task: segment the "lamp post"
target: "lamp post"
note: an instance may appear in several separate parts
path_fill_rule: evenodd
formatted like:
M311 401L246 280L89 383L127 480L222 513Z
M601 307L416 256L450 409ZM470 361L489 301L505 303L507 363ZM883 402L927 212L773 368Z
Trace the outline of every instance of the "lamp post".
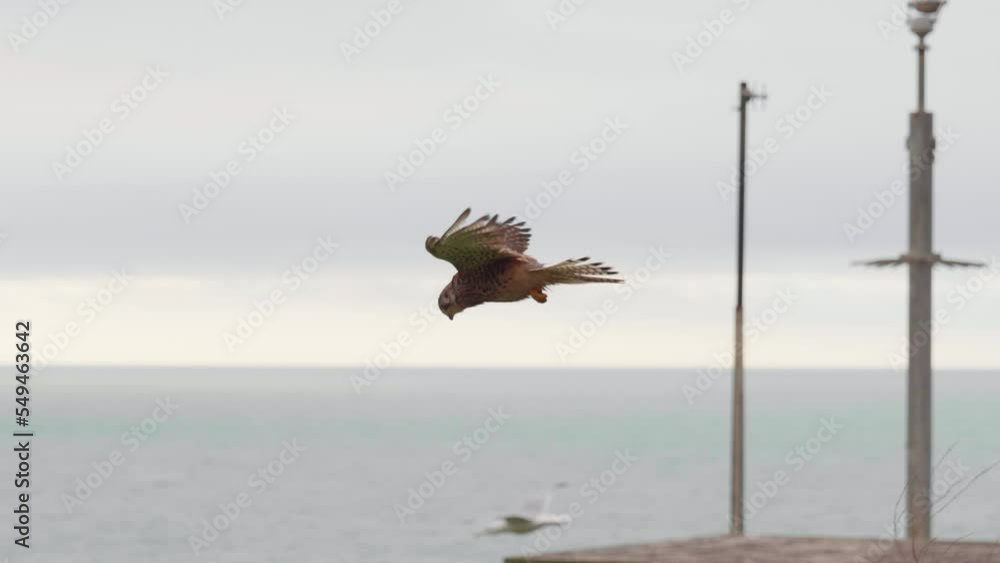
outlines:
M876 266L909 265L909 357L907 391L906 490L907 506L906 535L912 539L928 539L931 535L932 494L931 486L932 390L931 354L932 328L932 267L937 264L961 267L981 267L982 263L944 259L933 251L932 233L934 140L933 133L933 115L925 108L925 62L927 47L925 39L934 27L944 0L915 0L910 2L909 26L918 38L918 71L917 110L910 115L910 132L907 144L910 170L909 227L909 251L897 258L873 260L861 264Z
M916 48L918 52L918 106L917 113L924 113L925 109L925 56L927 48L925 40L926 36L932 31L945 0L915 0L910 3L911 13L909 19L910 28L918 36L918 44Z
M925 111L925 71L926 35L931 32L943 2L939 0L925 0L911 3L910 28L918 37L918 97L917 111L911 114L909 146L910 158L910 256L915 260L909 264L910 284L909 343L915 344L922 333L926 344L917 348L910 359L908 372L907 489L907 536L912 539L925 539L931 536L931 505L932 400L931 346L930 335L933 251L932 242L932 171L934 152L933 115Z
M745 204L747 107L751 101L766 99L766 93L753 92L746 82L740 82L740 94L739 185L737 222L737 292L735 314L734 357L733 376L730 511L730 535L742 536L745 530L744 513L744 445L745 441L744 418L743 309L743 294L745 231Z

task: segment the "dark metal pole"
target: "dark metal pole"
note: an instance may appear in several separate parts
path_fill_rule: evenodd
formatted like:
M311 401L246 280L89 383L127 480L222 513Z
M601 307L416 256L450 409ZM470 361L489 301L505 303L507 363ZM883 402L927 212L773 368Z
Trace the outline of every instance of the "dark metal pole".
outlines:
M744 425L743 323L743 293L745 230L745 171L746 147L747 105L752 96L745 81L740 86L740 121L739 166L738 220L737 233L737 292L735 316L735 336L732 423L730 534L740 536L744 535L744 444L745 440Z
M745 178L746 144L747 114L747 105L752 96L745 81L741 84L740 99L740 131L739 164L739 191L738 214L738 230L737 287L737 311L742 310L743 298L744 257L745 241Z

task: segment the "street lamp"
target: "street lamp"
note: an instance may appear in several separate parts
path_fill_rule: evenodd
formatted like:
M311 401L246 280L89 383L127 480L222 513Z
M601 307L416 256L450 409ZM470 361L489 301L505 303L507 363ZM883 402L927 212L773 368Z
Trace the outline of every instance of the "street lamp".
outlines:
M913 0L909 5L912 11L909 17L909 23L911 30L920 38L917 46L918 56L918 112L924 113L925 87L925 53L927 49L925 41L925 37L932 31L945 0Z
M945 0L915 0L910 3L910 6L921 13L933 15L937 13L946 2Z
M908 342L910 350L907 380L906 501L907 511L907 535L912 539L927 539L931 537L932 493L932 382L931 359L932 337L932 268L936 265L955 267L982 267L979 262L946 259L933 250L932 234L933 220L933 172L934 156L933 115L925 109L925 38L933 29L945 0L912 0L909 26L918 38L918 108L910 116L910 132L907 144L910 165L909 184L909 248L907 253L895 258L872 260L861 264L879 267L906 265L909 269L909 303Z

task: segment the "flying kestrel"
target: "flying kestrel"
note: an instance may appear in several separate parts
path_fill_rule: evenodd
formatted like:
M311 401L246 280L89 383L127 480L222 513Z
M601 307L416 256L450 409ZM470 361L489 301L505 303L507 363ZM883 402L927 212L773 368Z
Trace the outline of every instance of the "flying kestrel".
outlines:
M610 277L618 273L598 262L591 262L589 257L569 260L546 266L526 254L531 231L521 222L516 224L514 216L500 224L497 215L486 215L463 227L472 210L467 208L441 237L429 236L424 245L433 256L449 262L456 267L457 272L440 294L438 302L440 310L451 319L458 313L468 308L488 302L515 302L530 297L539 303L547 302L546 287L557 284L606 283L619 283L623 280Z

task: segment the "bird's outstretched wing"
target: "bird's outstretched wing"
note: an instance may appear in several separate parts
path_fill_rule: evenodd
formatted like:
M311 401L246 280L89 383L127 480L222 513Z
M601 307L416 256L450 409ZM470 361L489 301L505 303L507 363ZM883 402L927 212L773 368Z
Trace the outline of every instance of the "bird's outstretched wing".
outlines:
M568 487L568 483L564 482L559 482L553 485L552 490L545 491L543 495L539 498L526 502L524 509L526 514L536 514L540 515L549 513L554 496L554 489L563 489Z
M513 526L524 526L532 524L531 520L522 516L512 515L503 517L503 519L508 525Z
M483 265L503 258L520 257L527 248L530 237L530 229L524 226L524 222L516 223L514 216L501 223L496 215L486 215L467 225L462 225L471 213L471 209L466 209L441 237L430 236L426 239L425 246L429 253L436 257L451 263L460 271Z
M550 493L546 492L544 497L530 500L524 503L523 508L524 513L534 515L546 513L550 503L551 495Z

